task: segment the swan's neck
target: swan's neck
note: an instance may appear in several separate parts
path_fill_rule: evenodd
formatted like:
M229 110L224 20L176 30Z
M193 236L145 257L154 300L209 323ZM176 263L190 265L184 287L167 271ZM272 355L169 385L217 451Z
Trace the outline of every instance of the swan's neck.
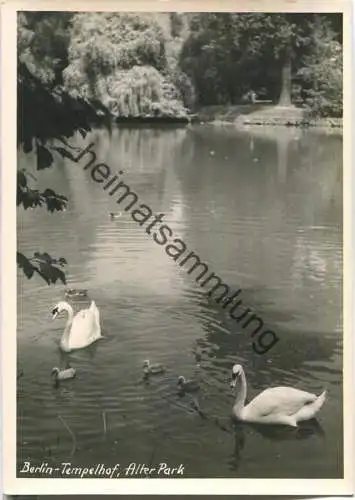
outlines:
M69 339L70 331L73 320L74 314L73 309L70 305L67 302L63 308L68 313L68 317L66 325L63 334L61 342L63 346L67 346Z
M244 371L242 371L240 376L241 380L239 389L235 403L233 408L235 413L237 417L241 417L245 404L247 393L247 386L246 379Z

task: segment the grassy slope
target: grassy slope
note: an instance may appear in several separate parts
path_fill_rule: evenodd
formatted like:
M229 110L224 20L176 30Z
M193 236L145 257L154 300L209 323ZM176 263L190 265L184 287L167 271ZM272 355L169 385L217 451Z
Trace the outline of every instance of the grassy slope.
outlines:
M309 125L338 127L342 127L342 119L334 118L310 119L304 109L292 106L288 107L282 107L271 104L259 103L242 105L226 106L219 105L202 107L196 113L198 120L203 122L226 123L262 125L288 125L292 126L303 125Z

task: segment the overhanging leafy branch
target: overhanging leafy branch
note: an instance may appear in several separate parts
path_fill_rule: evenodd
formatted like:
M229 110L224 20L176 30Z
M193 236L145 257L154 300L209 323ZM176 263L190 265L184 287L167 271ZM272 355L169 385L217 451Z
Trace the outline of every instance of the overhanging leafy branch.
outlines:
M82 99L76 99L68 95L61 89L48 89L37 77L33 76L24 63L18 63L18 129L17 133L18 145L26 153L34 151L36 155L36 170L40 171L52 166L54 158L52 153L47 145L47 140L56 139L68 146L66 139L72 136L78 130L83 138L97 120L97 110L101 109L101 115L108 115L106 109L98 103L90 103ZM30 172L25 169L18 169L17 174L17 206L26 210L42 207L52 213L66 209L68 198L47 187L43 192L37 188L32 181L36 181L36 177ZM62 283L66 282L65 274L63 269L67 261L62 257L55 259L45 252L43 253L35 252L33 257L29 258L17 251L17 265L30 280L36 273L46 281L48 285L61 281ZM65 148L51 147L59 153Z
M64 285L66 282L65 274L62 269L67 263L63 257L56 259L52 257L46 252L43 253L35 252L33 257L29 259L21 253L17 251L17 265L24 273L29 280L36 273L47 282L48 285L56 283L59 279Z

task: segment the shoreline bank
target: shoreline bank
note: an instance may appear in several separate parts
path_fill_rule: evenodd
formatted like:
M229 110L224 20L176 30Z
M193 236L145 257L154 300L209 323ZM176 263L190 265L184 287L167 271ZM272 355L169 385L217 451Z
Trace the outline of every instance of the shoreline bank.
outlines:
M113 118L113 122L119 126L156 126L167 125L184 127L190 124L206 124L219 126L228 125L233 125L238 127L249 126L275 126L298 127L305 128L309 127L324 128L343 128L343 119L339 117L312 117L306 109L293 106L283 107L276 105L257 102L252 104L230 105L218 105L202 107L190 115L175 117L171 116L121 117L117 117Z
M232 124L238 126L250 125L271 126L308 127L331 128L342 128L343 124L343 119L338 117L331 117L317 118L310 116L307 110L293 106L283 107L270 104L258 103L250 104L230 106L208 106L200 108L192 120L193 123L207 123L217 125Z

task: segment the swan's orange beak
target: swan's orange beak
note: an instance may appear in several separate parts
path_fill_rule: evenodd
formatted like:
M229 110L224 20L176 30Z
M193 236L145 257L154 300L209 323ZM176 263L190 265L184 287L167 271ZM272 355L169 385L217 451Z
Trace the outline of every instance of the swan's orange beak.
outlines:
M52 311L52 318L53 320L57 317L58 313L58 308L54 308Z

